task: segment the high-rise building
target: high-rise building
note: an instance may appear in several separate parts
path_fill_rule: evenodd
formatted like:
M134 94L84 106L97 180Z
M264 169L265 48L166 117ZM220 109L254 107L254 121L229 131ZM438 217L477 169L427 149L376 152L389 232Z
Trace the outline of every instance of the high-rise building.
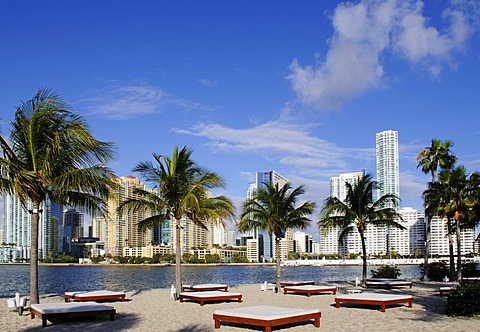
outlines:
M3 253L2 261L13 261L17 259L27 259L30 257L31 235L31 215L29 211L33 208L30 200L26 202L27 206L25 208L21 203L16 194L7 194L4 195L3 221L4 233L4 241L10 245L8 249L8 254ZM50 241L51 234L56 231L51 229L51 221L52 217L59 219L63 217L57 213L63 209L57 204L52 202L47 198L40 206L38 237L38 258L46 258L51 254Z
M339 244L339 238L341 230L337 227L333 227L330 229L325 229L320 231L319 242L321 254L331 255L339 253L344 254L352 250L352 244L350 244L350 250L348 249L349 245L349 235L347 238L342 244ZM359 172L343 173L330 179L330 196L335 197L344 202L347 194L347 183L352 185L365 175L365 171L363 170Z
M398 135L398 131L388 130L376 134L376 164L377 180L379 184L378 197L381 197L386 194L394 194L398 197L400 197L399 181L399 158Z
M447 218L442 219L436 216L434 216L431 221L430 255L441 256L448 256L449 254ZM460 235L461 247L461 255L469 254L474 252L475 230L472 228L466 228L461 231ZM456 234L453 234L452 237L455 256L457 252L456 238Z
M92 235L99 238L105 245L106 252L114 256L118 256L122 254L123 247L141 247L150 244L153 240L153 234L152 230L140 231L137 224L149 216L149 211L126 211L121 214L117 213L117 209L122 202L130 198L138 198L138 194L134 193L136 188L140 188L145 190L149 190L139 179L133 176L121 177L116 179L116 187L110 194L108 201L108 216L93 218L92 223Z
M274 235L270 236L266 230L256 229L244 234L250 236L257 240L256 250L258 251L258 261L272 261L274 254ZM280 187L286 184L289 181L284 177L274 170L270 171L264 172L256 172L256 179L255 183L251 183L248 190L246 199L252 198L257 190L265 187L265 184L269 184L274 185L278 184ZM287 247L293 249L293 236L288 245L286 244Z
M63 230L62 239L62 251L66 253L71 253L71 244L73 239L77 239L84 236L84 215L74 209L67 209L63 214L63 222L62 226Z

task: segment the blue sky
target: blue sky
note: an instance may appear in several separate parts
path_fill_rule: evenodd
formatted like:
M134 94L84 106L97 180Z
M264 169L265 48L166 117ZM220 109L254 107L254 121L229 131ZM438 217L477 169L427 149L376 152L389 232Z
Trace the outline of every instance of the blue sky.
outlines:
M375 133L389 129L398 130L400 147L400 194L403 206L422 208L421 194L429 178L416 168L416 154L434 138L454 141L453 151L461 164L471 171L480 170L479 130L480 80L480 1L319 1L116 1L3 1L0 6L0 116L2 134L7 134L16 106L32 97L39 87L49 87L86 118L96 138L117 144L117 160L111 166L119 176L127 176L138 161L152 160L152 153L171 154L174 146L189 146L194 150L193 157L198 163L222 175L227 180L227 189L216 192L229 195L239 207L257 171L277 170L295 185L307 185L305 198L321 204L329 193L329 178L345 172L364 170L375 175ZM318 236L312 226L308 232Z

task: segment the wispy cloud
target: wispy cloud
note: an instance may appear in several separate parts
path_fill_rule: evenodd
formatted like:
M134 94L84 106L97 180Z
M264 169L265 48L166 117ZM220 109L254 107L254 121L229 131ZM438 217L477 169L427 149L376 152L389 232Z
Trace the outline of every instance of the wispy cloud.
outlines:
M211 88L217 85L217 81L208 79L197 79L197 82L207 87Z
M260 124L250 128L240 129L231 128L218 124L211 124L201 123L189 129L174 128L176 133L205 137L210 141L208 145L215 150L242 153L254 153L271 160L276 160L287 167L303 174L326 174L335 174L346 170L350 171L348 159L360 160L362 165L375 159L375 149L356 149L341 147L328 141L314 137L309 132L314 125L294 124L279 120Z
M138 117L162 112L166 112L172 109L187 111L210 111L211 107L195 102L175 97L167 93L160 88L149 85L144 82L137 82L124 84L116 82L96 91L90 92L88 96L77 102L81 108L86 110L87 115L93 115L113 120L125 120Z
M186 129L174 128L174 132L180 134L191 135L208 139L207 145L215 152L246 154L255 155L266 160L283 165L282 174L295 184L308 184L308 199L320 202L329 195L329 178L347 172L359 171L364 168L375 176L375 147L357 148L343 147L328 141L313 136L311 132L316 125L295 124L283 119L256 124L249 128L237 129L214 123L209 124L201 123L191 128ZM425 186L426 180L421 171L401 172L401 195L407 204L412 201L417 202L421 196ZM416 144L406 144L400 146L400 159L411 166L416 164L416 154L424 147ZM240 175L250 182L254 180L256 174L245 172Z
M478 27L478 16L480 12L479 2L455 0L443 12L442 18L446 28L438 29L429 24L429 19L422 14L424 2L413 0L363 0L356 4L349 2L338 5L333 13L332 20L334 32L329 41L329 48L324 59L318 57L314 65L302 66L296 58L290 65L291 72L287 77L299 98L305 103L321 110L330 110L338 108L346 101L356 97L370 90L384 87L385 68L382 59L389 52L397 55L420 68L425 68L434 77L440 75L445 64L454 65L453 55L464 48L467 40Z

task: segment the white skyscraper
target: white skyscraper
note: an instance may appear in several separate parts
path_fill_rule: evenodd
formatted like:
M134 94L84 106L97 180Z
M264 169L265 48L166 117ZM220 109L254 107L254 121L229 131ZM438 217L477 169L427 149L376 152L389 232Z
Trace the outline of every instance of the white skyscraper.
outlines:
M386 194L394 194L399 197L400 193L399 186L399 159L398 136L398 131L388 130L376 134L376 164L377 180L380 186L377 195L380 197Z
M340 253L345 254L348 252L348 238L343 247L339 246L340 229L336 226L331 229L321 231L319 238L320 252L327 255ZM364 171L359 172L343 173L338 176L330 178L330 196L335 197L344 202L346 198L346 183L354 184L357 180L365 175ZM351 236L347 236L347 238L353 237L353 233Z

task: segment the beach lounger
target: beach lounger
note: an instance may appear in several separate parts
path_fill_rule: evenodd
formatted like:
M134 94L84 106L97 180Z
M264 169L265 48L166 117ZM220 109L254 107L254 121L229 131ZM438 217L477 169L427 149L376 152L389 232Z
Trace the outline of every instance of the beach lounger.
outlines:
M405 280L398 279L378 278L371 278L366 280L366 287L382 287L390 289L396 287L400 287L407 286L411 288L412 288L413 282Z
M179 296L180 302L182 302L186 299L193 301L199 302L202 307L206 302L224 301L231 300L235 301L242 302L242 294L238 293L219 291L203 291L199 292L182 292Z
M282 325L314 320L314 327L320 327L321 312L317 309L303 309L276 307L261 305L263 306L256 306L233 309L221 310L215 310L213 317L216 329L220 328L221 322L249 325L264 327L264 332L271 332L272 327Z
M309 297L313 294L317 294L321 293L332 292L335 296L337 289L338 288L334 286L330 286L308 285L301 285L299 286L285 286L283 289L285 295L289 292L297 293L301 293L306 294L308 298Z
M197 284L193 285L182 285L182 292L189 291L214 291L219 290L224 291L228 291L228 285L224 284Z
M34 319L36 316L42 319L42 326L47 327L47 320L59 318L93 317L104 315L109 315L112 322L115 318L116 309L112 307L94 302L73 302L69 303L59 303L37 304L30 304L30 311L31 319Z
M78 292L65 292L64 297L66 302L73 300L81 302L84 301L97 301L115 299L121 299L121 301L125 301L125 296L126 296L125 292L119 292L104 290L98 290L100 291Z
M439 290L440 296L443 296L444 292L445 293L449 294L448 293L456 287L454 286L447 286L443 287L440 287Z
M288 286L293 286L310 285L315 285L315 281L284 281L280 283L281 285L281 287Z
M407 303L410 309L413 305L413 296L409 295L405 295L385 294L364 292L364 293L347 294L343 295L338 295L335 299L335 304L336 308L339 308L341 303L361 304L372 305L381 305L381 312L385 312L386 306L396 304Z

